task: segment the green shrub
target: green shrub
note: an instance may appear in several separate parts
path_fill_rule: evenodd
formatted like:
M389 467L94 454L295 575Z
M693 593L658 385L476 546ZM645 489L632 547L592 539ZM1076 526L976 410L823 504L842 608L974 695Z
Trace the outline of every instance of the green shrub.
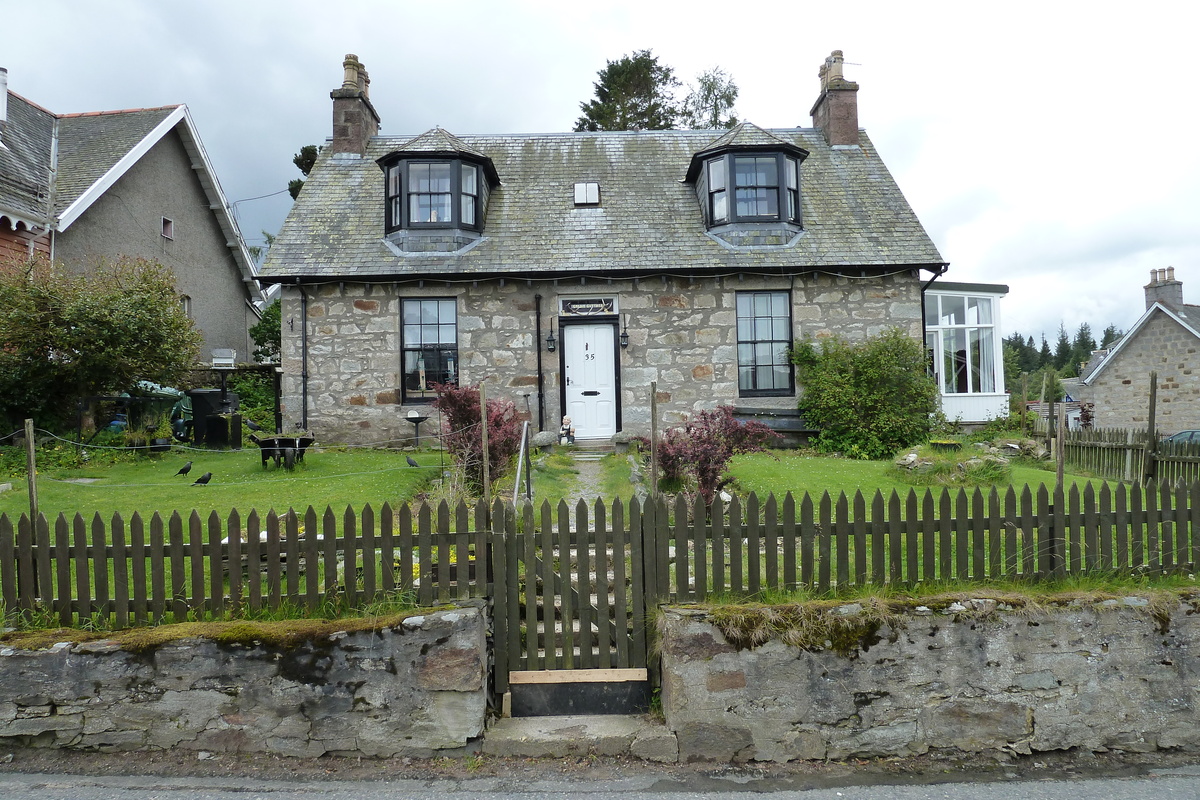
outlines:
M934 380L928 373L925 355L919 342L896 327L860 343L850 343L839 337L825 338L818 344L808 339L794 347L792 356L803 391L798 407L804 419L820 431L814 443L821 451L842 453L852 458L881 459L926 439L939 411L938 389Z

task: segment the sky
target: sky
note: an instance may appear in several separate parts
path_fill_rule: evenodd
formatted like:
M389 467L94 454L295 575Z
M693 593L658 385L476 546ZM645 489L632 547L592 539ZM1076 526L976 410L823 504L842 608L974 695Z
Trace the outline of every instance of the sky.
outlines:
M300 176L291 159L304 144L321 143L332 133L331 91L341 85L343 55L355 52L370 72L371 96L387 135L417 134L438 125L457 135L570 131L605 62L648 48L686 84L713 66L729 72L740 89L736 113L762 127L810 127L819 66L834 48L845 52L847 78L859 82L859 120L950 267L944 281L1007 284L1001 329L1054 341L1061 323L1071 334L1086 321L1096 336L1110 323L1125 331L1141 316L1150 269L1175 267L1187 302L1200 303L1200 68L1194 33L1200 10L1191 3L1144 0L1138 3L1009 0L1005 3L758 0L752 4L655 0L457 0L453 3L376 2L91 0L0 0L0 18L26 26L30 34L0 40L0 65L9 69L9 89L58 114L186 103L248 243L262 244L262 231L277 232L291 205L286 183Z

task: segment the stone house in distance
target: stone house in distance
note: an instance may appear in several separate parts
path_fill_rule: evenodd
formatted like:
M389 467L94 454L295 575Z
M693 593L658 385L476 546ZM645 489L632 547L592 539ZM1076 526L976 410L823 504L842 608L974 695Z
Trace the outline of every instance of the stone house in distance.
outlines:
M1176 279L1174 268L1151 270L1149 283L1144 287L1146 311L1115 346L1106 351L1098 351L1084 368L1076 400L1094 403L1094 425L1098 428L1145 428L1148 424L1150 372L1157 371L1156 427L1161 434L1168 435L1184 430L1200 429L1200 305L1184 304L1183 283Z
M252 349L248 330L261 318L257 304L263 300L252 261L186 105L57 115L7 89L7 70L0 68L0 257L23 259L41 255L83 271L101 259L113 261L123 256L147 258L164 264L173 272L182 303L203 334L206 348L234 349L247 358Z
M812 128L764 129L746 122L729 131L687 130L458 136L437 127L418 135L381 135L366 70L353 54L344 59L344 84L332 92L334 128L260 272L261 280L282 288L285 427L310 429L324 441L375 442L412 438L408 415L427 415L437 382L487 383L489 397L510 397L538 429L557 430L563 415L569 415L581 440L649 432L652 382L656 382L662 422L669 424L696 410L729 403L747 416L794 412L799 390L786 352L797 338L838 334L857 340L897 325L919 341L924 340L923 289L947 266L857 121L857 84L844 78L840 50L822 65Z

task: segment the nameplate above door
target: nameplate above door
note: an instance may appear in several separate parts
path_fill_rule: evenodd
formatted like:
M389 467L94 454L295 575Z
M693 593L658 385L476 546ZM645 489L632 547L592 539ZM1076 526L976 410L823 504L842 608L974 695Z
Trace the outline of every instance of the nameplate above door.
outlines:
M566 317L585 317L614 315L618 310L616 297L608 297L568 298L560 298L559 303L560 315Z

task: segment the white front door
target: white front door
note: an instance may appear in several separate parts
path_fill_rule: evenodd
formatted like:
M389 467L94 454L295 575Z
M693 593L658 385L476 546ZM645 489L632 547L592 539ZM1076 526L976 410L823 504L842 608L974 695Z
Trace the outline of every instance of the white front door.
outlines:
M616 434L617 409L617 393L614 354L615 325L611 322L562 326L562 333L564 344L564 390L566 414L571 417L577 438L599 438Z

